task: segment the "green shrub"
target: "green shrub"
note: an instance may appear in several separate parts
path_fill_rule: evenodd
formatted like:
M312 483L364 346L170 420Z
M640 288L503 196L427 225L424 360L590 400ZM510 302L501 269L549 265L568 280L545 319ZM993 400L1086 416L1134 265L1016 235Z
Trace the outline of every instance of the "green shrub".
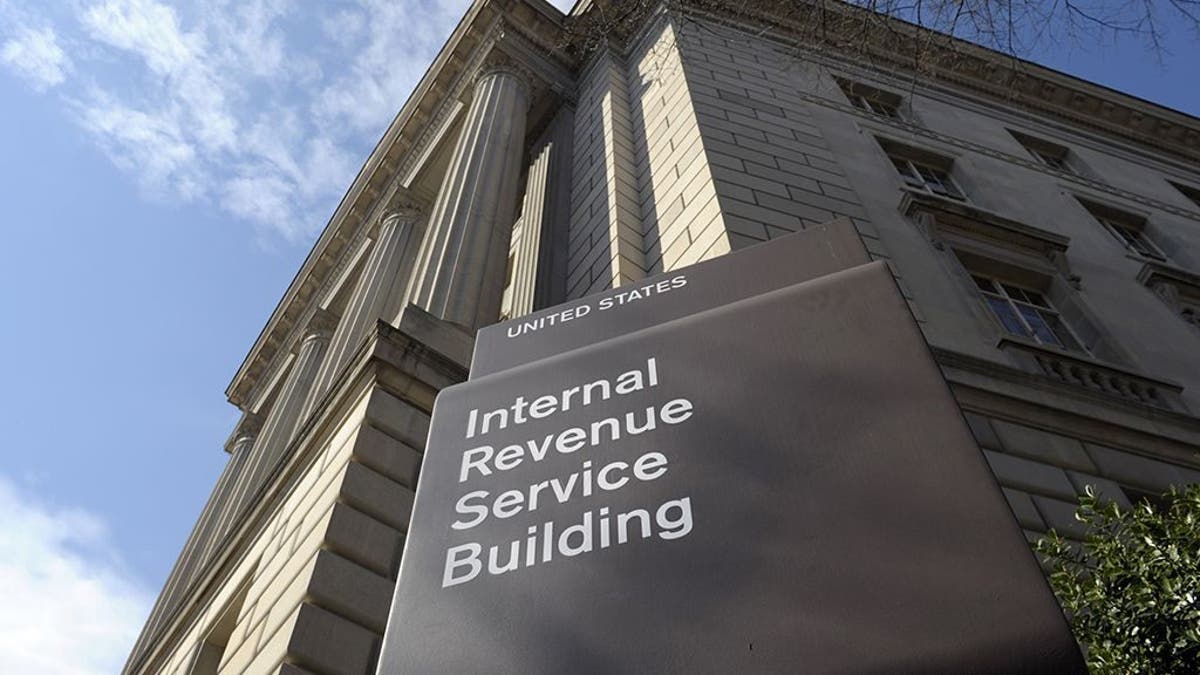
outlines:
M1065 540L1053 531L1035 545L1050 567L1050 584L1070 619L1074 634L1085 649L1091 672L1104 675L1161 674L1198 675L1200 667L1200 485L1193 485L1180 492L1172 489L1158 506L1143 501L1128 509L1100 499L1089 485L1075 517L1089 528L1082 544Z

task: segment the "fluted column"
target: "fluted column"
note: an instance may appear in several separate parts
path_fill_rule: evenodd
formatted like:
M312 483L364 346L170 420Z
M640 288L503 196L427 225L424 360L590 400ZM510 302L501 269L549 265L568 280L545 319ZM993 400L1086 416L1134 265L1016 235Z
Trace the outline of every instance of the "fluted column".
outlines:
M403 195L397 195L391 201L378 229L373 247L340 320L333 333L327 353L310 390L300 415L300 419L307 419L378 319L390 320L398 314L409 279L407 263L411 257L410 244L416 237L421 212L417 203Z
M148 625L156 625L164 616L168 616L179 603L206 565L220 536L221 519L235 497L236 487L241 477L245 453L239 454L235 450L224 468L180 555L148 620ZM255 428L253 416L242 419L242 428Z
M252 499L261 487L265 479L275 467L297 430L304 420L299 417L329 343L334 323L333 319L326 312L318 312L307 326L294 364L266 419L264 426L252 454L247 499Z
M565 299L566 265L566 239L570 205L571 152L573 131L573 110L565 105L535 146L532 160L527 171L526 186L522 210L522 233L516 247L512 276L511 318L515 318Z
M205 558L211 557L236 520L244 502L249 483L250 461L255 443L261 428L261 420L256 416L248 414L239 425L230 453L231 457L229 465L233 479L229 488L228 495L219 511L215 516L215 526Z
M498 318L517 190L529 97L529 78L514 66L495 66L483 71L475 84L472 101L429 220L429 228L414 276L412 300L433 315L471 329L493 322Z

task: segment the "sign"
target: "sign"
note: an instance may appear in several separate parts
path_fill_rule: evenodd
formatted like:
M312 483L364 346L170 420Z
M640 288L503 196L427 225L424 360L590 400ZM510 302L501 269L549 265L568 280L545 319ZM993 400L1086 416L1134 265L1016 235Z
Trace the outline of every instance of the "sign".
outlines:
M544 310L514 320L481 328L477 334L470 376L472 380L509 368L716 307L871 261L852 223L845 218L674 271Z
M885 264L871 263L692 313L670 306L680 287L660 295L658 311L678 317L564 352L549 345L548 356L446 389L438 398L379 668L379 673L895 673L900 672L1085 673L1064 619Z

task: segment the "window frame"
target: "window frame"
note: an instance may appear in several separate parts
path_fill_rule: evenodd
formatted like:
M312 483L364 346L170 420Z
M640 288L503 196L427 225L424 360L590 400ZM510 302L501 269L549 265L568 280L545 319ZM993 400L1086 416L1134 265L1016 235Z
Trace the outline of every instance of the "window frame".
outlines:
M1080 198L1081 203L1093 219L1098 223L1130 254L1140 259L1162 263L1169 263L1170 259L1160 245L1148 234L1148 220L1144 217L1121 210L1117 208L1095 203Z
M900 112L904 102L901 96L857 82L839 77L834 78L840 89L852 106L874 115L900 121L906 121L906 117Z
M847 97L853 106L871 113L893 119L903 119L900 114L898 105L891 103L857 92L847 93Z
M1093 217L1105 227L1113 237L1125 247L1127 251L1144 258L1161 262L1167 262L1168 258L1161 248L1145 232L1145 227L1138 228L1115 219L1093 213Z
M966 193L952 176L949 169L944 169L901 152L885 147L884 151L894 168L907 186L930 194L965 203L970 203ZM940 190L932 185L940 186Z
M1073 158L1073 152L1067 147L1011 129L1007 129L1010 134L1023 148L1030 155L1041 165L1048 168L1075 176L1082 176Z
M1181 301L1179 310L1177 314L1184 322L1196 330L1200 332L1200 306Z
M977 291L989 313L1007 334L1031 340L1042 346L1056 348L1068 352L1092 356L1090 351L1044 292L1001 278L967 270ZM1008 319L1015 319L1020 331L1013 330L1010 322L997 310L993 300L1006 306ZM1052 341L1045 338L1039 329L1044 329L1052 337ZM1036 316L1041 326L1032 325L1033 318L1030 313ZM992 290L984 289L982 280L991 285Z

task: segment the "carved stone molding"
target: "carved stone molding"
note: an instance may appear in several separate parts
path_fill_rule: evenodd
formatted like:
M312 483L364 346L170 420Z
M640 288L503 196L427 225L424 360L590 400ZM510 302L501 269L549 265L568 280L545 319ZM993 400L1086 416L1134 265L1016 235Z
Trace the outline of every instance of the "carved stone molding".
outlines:
M1200 275L1158 262L1147 262L1139 273L1137 279L1149 289L1175 314L1188 323L1200 329L1200 321L1197 317L1196 307L1200 307Z
M328 340L336 327L338 320L337 316L326 310L317 308L312 314L305 329L302 342L318 339Z
M1181 394L1184 388L1177 383L1153 377L1087 356L1050 347L1012 336L1002 337L997 346L1001 350L1017 356L1017 360L1030 372L1039 373L1058 383L1084 391L1091 395L1107 397L1164 410L1187 413Z
M239 423L236 435L240 438L243 437L252 437L257 435L261 430L263 421L261 416L251 413L245 413Z
M944 251L946 237L982 241L1047 262L1075 288L1079 287L1080 279L1070 268L1067 253L1070 238L1035 227L965 203L906 188L898 209L910 218L937 250Z
M527 95L531 95L539 85L544 86L543 82L532 69L506 52L493 48L491 52L487 55L473 78L473 84L476 85L485 78L499 74L506 74L517 78L522 84Z
M383 223L393 219L417 220L428 212L428 205L405 188L397 186L383 207L379 210L379 217L373 222L369 236L376 237Z

